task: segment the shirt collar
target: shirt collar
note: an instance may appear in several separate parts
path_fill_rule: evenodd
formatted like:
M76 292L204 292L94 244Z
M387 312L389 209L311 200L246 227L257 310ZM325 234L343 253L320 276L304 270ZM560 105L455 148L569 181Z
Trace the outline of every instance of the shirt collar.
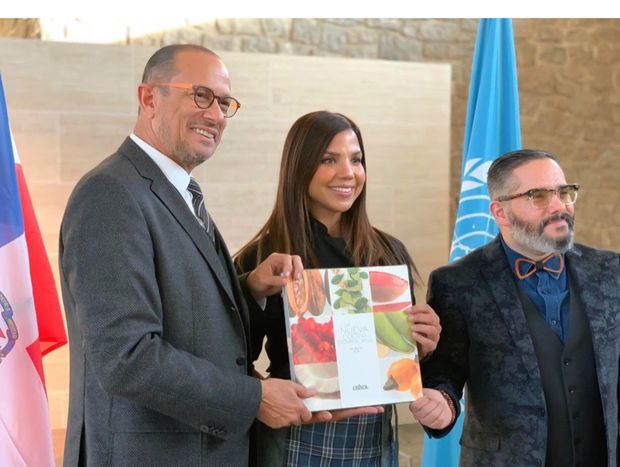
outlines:
M328 230L326 226L319 221L314 218L315 217L310 216L310 224L313 234L323 236L328 236Z
M171 159L150 145L133 133L131 133L130 137L155 163L160 169L171 184L182 194L187 191L191 176L183 168Z

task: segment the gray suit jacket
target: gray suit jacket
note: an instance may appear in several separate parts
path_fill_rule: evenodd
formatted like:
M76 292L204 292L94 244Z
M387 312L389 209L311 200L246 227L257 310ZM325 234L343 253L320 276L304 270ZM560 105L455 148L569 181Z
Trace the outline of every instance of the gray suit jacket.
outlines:
M115 153L82 178L69 199L61 229L60 248L61 281L69 333L71 362L69 416L64 459L65 465L147 465L151 466L246 465L248 461L249 430L260 403L260 382L248 376L248 314L243 291L232 266L228 252L221 237L222 259L178 192L149 157L128 138Z
M547 432L545 402L537 358L514 280L499 238L452 264L434 271L429 280L428 302L440 316L442 328L441 339L433 356L422 364L424 386L444 389L456 400L461 399L463 388L467 382L467 409L461 443L461 464L467 466L543 466L545 462ZM580 300L590 325L606 428L609 467L617 465L620 338L620 263L618 254L577 245L567 253L566 262L572 286L578 293L570 298ZM440 437L450 430L429 433Z

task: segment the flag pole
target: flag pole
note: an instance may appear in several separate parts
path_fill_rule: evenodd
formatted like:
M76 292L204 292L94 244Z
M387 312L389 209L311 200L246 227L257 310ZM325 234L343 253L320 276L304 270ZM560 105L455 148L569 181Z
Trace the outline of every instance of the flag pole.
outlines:
M471 72L464 141L460 196L449 261L453 262L492 240L498 233L498 228L489 211L490 201L487 186L487 171L492 162L502 154L521 148L517 71L512 24L512 19L481 19L479 24ZM423 444L422 467L450 467L459 465L460 441L466 410L462 411L452 430L444 437L435 440L425 435Z

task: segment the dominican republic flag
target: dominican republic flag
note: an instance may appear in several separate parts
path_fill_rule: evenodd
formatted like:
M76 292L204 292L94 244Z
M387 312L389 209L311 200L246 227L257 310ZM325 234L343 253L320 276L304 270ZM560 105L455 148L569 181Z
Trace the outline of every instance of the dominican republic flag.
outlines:
M54 466L48 408L42 364L42 356L67 342L54 280L31 203L17 151L11 135L2 81L0 76L0 465L15 467Z
M498 233L498 228L489 210L490 201L487 186L487 172L493 161L502 154L521 148L517 71L511 19L481 19L479 24L471 74L466 121L460 197L450 255L450 263L491 241ZM459 442L462 431L464 412L462 412L454 427L448 435L440 439L432 439L425 435L422 462L422 467L450 467L459 465L460 446Z

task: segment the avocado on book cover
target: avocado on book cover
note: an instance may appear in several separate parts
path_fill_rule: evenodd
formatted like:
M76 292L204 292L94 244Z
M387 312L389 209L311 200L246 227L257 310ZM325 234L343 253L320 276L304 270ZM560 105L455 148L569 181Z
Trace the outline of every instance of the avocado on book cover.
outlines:
M409 274L406 265L350 268L310 269L304 271L302 279L289 282L282 291L287 329L287 339L292 378L300 384L317 389L317 395L304 401L311 411L406 402L422 397L422 388L416 344L411 335L411 325L404 310L411 305Z

